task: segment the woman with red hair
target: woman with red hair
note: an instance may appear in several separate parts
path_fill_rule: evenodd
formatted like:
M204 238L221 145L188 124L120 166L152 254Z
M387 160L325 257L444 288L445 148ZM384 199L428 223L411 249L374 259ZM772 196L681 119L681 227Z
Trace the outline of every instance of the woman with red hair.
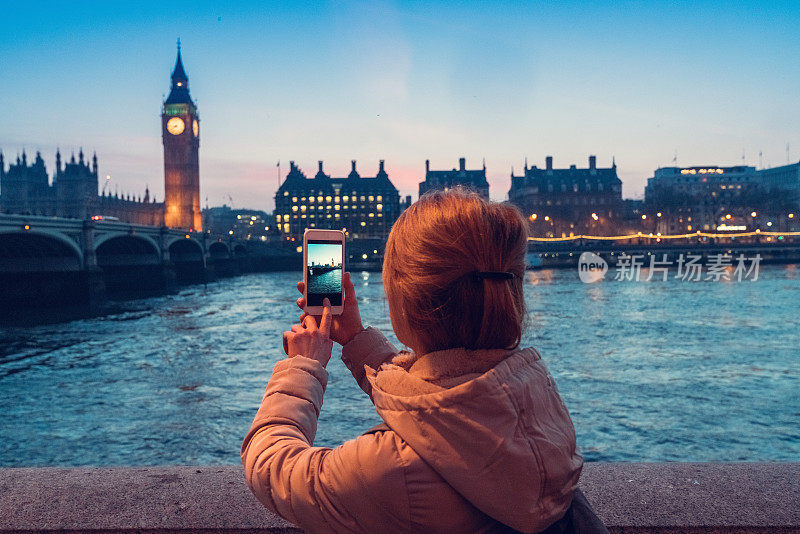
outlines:
M363 327L349 274L344 275L345 298L343 315L332 317L328 305L320 318L305 315L283 337L288 358L277 363L252 426L240 450L247 482L255 496L268 508L309 532L540 532L549 529L560 532L577 529L575 506L584 503L576 489L582 466L571 419L552 378L536 350L519 347L526 315L523 294L527 223L513 206L485 201L474 193L458 189L427 194L401 214L392 229L384 253L383 278L392 326L399 341L412 350L398 351L377 329ZM342 359L385 423L335 448L312 447L322 401L333 340L342 345Z

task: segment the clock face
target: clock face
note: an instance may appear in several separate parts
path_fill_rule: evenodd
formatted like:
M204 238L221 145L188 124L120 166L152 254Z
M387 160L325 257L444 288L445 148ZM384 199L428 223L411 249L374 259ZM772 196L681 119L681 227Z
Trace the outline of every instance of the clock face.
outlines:
M197 120L195 119L192 124L192 126L193 132L195 137L198 137L199 133L199 124Z
M180 117L174 117L169 119L167 123L167 131L173 135L178 135L182 133L185 128L185 123Z

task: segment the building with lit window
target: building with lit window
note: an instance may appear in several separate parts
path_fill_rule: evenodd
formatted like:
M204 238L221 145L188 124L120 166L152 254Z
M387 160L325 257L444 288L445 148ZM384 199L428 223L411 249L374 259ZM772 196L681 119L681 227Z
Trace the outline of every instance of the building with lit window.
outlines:
M643 225L645 229L666 234L678 234L697 231L751 231L759 228L765 230L786 230L792 228L798 216L798 192L800 185L798 178L798 164L769 169L758 170L754 167L745 165L725 167L713 165L686 167L669 167L657 169L647 183L645 190L645 213L642 219L650 221Z
M274 219L280 233L286 237L301 237L306 228L343 229L352 238L386 238L400 211L399 192L390 180L384 166L384 161L380 160L378 174L374 177L363 177L357 172L355 159L349 174L343 178L332 177L324 172L322 160L318 165L318 170L314 177L308 178L294 162L290 162L290 171L276 193Z
M589 156L589 168L578 168L574 164L568 168L554 169L552 156L547 156L545 168L525 165L523 175L515 177L512 171L509 201L518 207L530 221L533 235L559 237L581 234L594 235L610 234L616 231L622 215L621 181L617 175L616 165L613 160L610 168L597 168L595 156Z
M430 170L430 161L426 160L425 165L426 171L425 180L419 183L419 195L421 196L431 190L445 190L459 186L470 189L478 193L485 199L489 200L489 185L486 178L486 168L484 164L482 169L478 169L472 170L466 169L466 161L463 157L459 159L459 168L450 170Z

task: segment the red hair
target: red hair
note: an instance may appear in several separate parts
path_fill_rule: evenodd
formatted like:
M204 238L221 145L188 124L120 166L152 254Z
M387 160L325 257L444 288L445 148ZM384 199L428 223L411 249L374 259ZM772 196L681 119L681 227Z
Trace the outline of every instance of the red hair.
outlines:
M471 191L457 188L446 191L434 191L424 195L399 216L390 233L385 250L383 270L383 282L391 308L402 313L402 320L414 334L426 352L458 347L470 349L516 348L520 342L525 314L523 286L527 240L527 224L521 213L512 205L487 201ZM512 279L489 278L481 279L475 276L476 270L513 273Z

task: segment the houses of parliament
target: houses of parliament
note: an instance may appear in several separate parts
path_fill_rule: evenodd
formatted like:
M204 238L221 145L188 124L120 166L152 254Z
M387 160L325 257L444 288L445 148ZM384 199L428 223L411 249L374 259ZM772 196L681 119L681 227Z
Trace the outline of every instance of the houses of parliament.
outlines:
M199 186L199 118L196 107L190 96L187 76L183 66L179 42L176 64L171 76L171 90L162 107L162 138L164 149L164 173L165 193L163 202L157 202L148 189L138 196L112 194L104 188L99 193L98 160L95 153L90 160L80 149L77 159L73 153L68 161L62 161L60 150L55 153L55 170L50 177L44 160L38 151L31 162L25 152L7 165L0 151L0 212L8 213L84 219L97 218L113 218L129 223L187 229L202 231Z

